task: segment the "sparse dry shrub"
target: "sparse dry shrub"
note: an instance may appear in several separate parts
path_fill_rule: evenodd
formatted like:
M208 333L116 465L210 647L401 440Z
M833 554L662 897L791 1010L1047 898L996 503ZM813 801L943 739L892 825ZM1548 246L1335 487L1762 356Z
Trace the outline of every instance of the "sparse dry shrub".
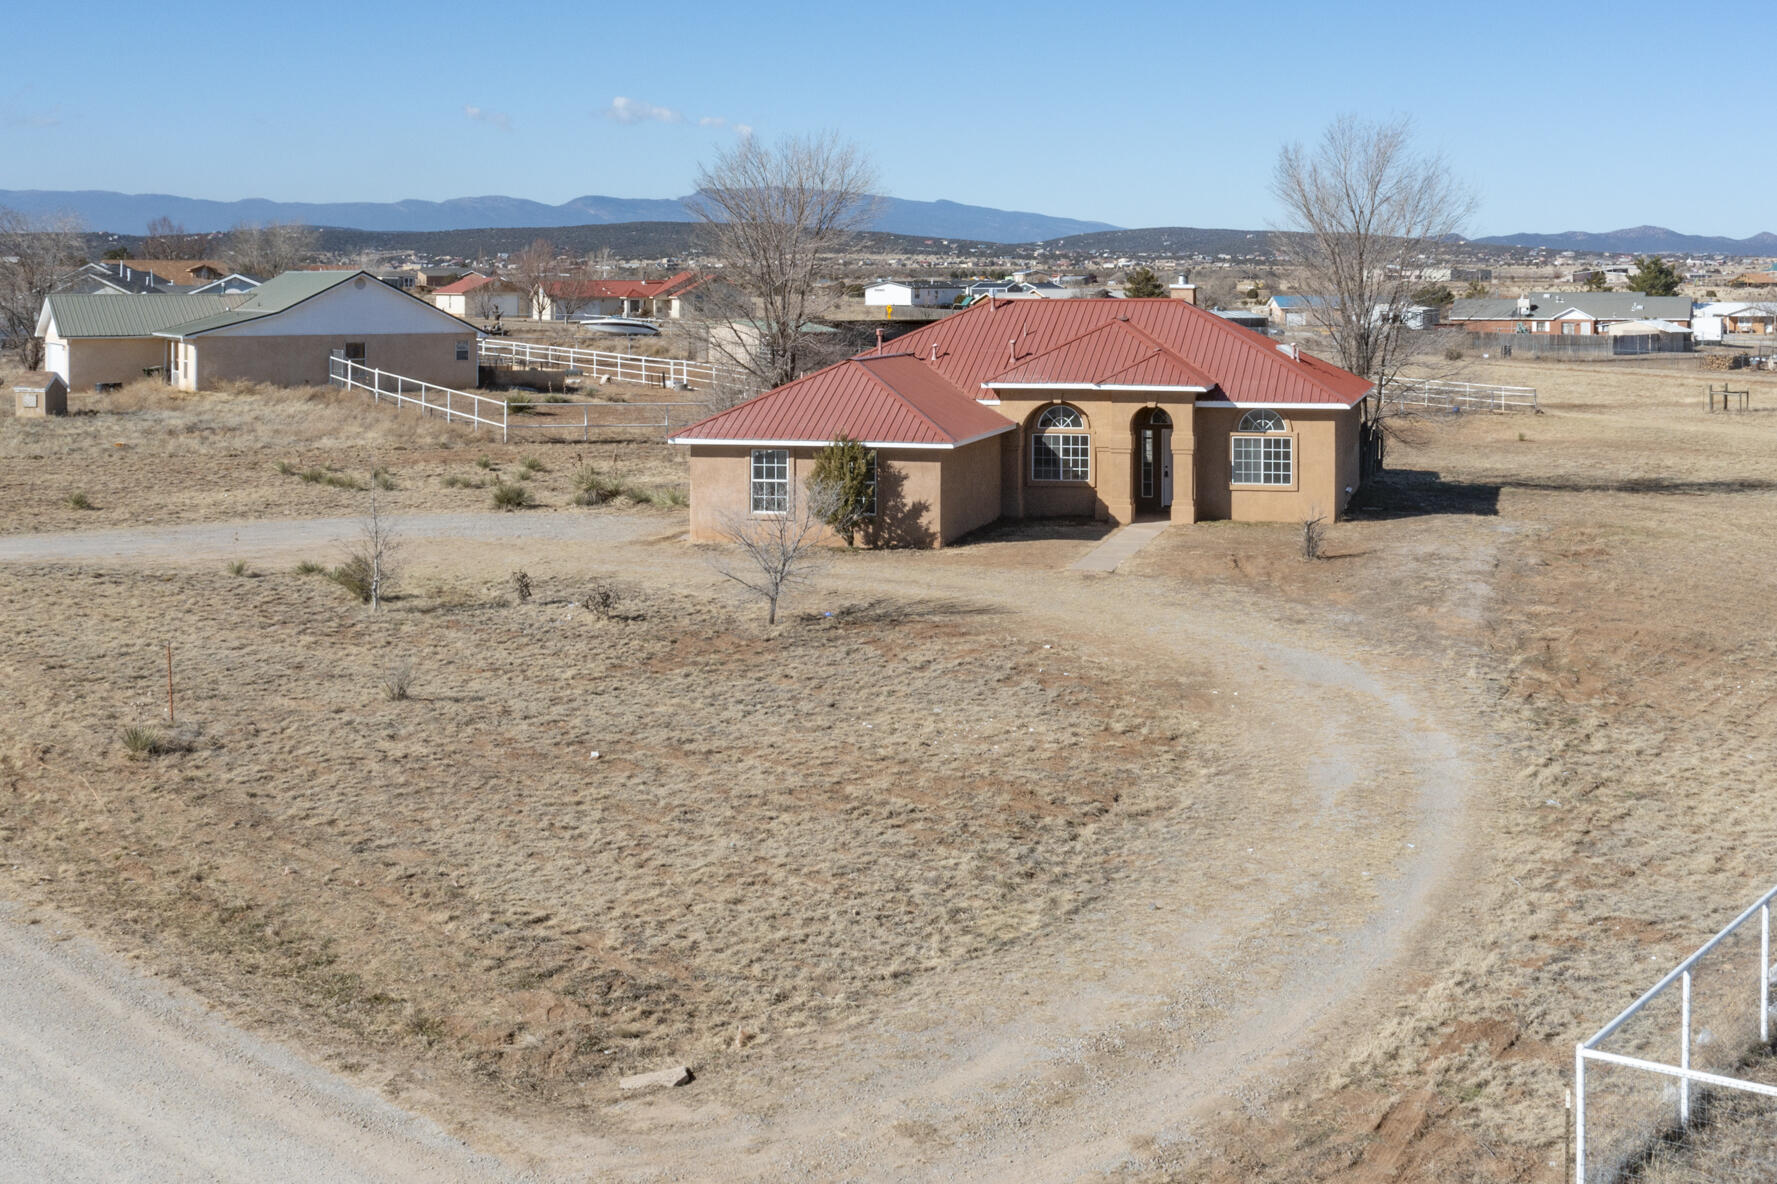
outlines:
M506 510L525 508L534 504L530 490L521 484L497 481L492 490L491 498L494 508Z
M388 668L382 681L382 691L385 699L392 701L404 701L409 698L413 679L413 667L411 661L403 660Z
M522 570L513 571L511 578L516 595L520 604L528 603L533 597L533 588L531 578L528 573Z
M1310 515L1302 520L1301 548L1303 558L1311 561L1320 559L1323 553L1326 518L1315 508L1310 510Z
M130 726L123 729L122 740L127 755L132 759L141 760L164 753L168 747L164 735L157 729L141 726Z

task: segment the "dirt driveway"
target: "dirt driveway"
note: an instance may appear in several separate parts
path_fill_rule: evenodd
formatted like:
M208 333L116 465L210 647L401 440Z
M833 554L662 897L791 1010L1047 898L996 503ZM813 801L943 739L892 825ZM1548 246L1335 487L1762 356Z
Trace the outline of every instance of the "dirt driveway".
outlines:
M242 1032L207 1013L199 1001L164 987L62 929L56 919L0 903L0 1147L0 1178L39 1181L255 1180L260 1181L485 1181L523 1178L423 1120L279 1047Z
M1001 607L1027 635L1086 641L1131 663L1167 666L1185 682L1211 769L1182 805L1192 828L1190 844L1152 843L1137 851L1146 891L1110 898L1001 954L923 979L838 1028L776 1042L736 1073L610 1108L592 1131L517 1112L506 1123L476 1122L566 1174L627 1179L1077 1179L1127 1171L1204 1143L1207 1127L1229 1112L1263 1113L1273 1089L1358 1025L1372 1025L1402 976L1416 935L1460 889L1465 857L1463 815L1487 761L1486 737L1457 733L1443 721L1463 716L1461 693L1436 659L1377 650L1341 630L1337 612L1311 621L1282 617L1264 600L1208 600L1157 572L1098 576L1059 570L1091 544L1049 545L1059 562L1009 573L994 566L992 549L920 557L858 556L832 567L810 595L947 596ZM718 585L705 564L683 551L622 543L659 533L658 517L535 515L416 519L412 547L470 561L489 546L522 551L555 538L598 538L606 569L677 568L688 584ZM0 558L210 562L236 545L286 551L350 534L347 519L6 539ZM1475 564L1488 563L1486 536L1463 544ZM470 1114L440 1106L446 1123Z

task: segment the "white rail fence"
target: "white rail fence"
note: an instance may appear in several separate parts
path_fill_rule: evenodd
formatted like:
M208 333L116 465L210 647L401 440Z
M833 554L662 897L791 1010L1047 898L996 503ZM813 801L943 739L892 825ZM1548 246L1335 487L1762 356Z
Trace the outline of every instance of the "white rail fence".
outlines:
M461 422L498 431L503 443L519 432L554 432L587 441L598 435L638 433L663 439L675 428L693 422L708 410L704 404L688 401L643 403L506 399L486 394L449 388L381 370L337 355L328 362L332 385L367 393L375 404L392 403L398 410L411 406L426 416L442 416L448 422Z
M1576 1045L1574 1072L1574 1179L1580 1184L1609 1184L1667 1134L1687 1131L1694 1119L1693 1087L1708 1087L1777 1099L1777 1087L1732 1075L1750 1049L1770 1045L1772 1030L1771 912L1777 889L1773 887L1589 1039ZM1677 1053L1661 1055L1661 1045Z
M1395 404L1405 407L1423 407L1452 410L1481 410L1501 412L1519 410L1538 411L1537 390L1530 387L1470 383L1445 380L1412 378L1396 378L1389 383L1383 394L1383 404Z
M710 387L723 380L739 384L747 384L751 377L736 368L687 360L650 357L606 351L482 337L480 341L480 361L482 365L499 365L528 368L561 368L599 377L650 385L682 384L686 387Z

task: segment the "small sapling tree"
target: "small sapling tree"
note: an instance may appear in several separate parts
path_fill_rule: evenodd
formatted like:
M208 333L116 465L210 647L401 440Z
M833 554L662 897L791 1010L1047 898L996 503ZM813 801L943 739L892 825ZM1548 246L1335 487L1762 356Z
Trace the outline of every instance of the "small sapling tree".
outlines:
M732 563L727 556L714 561L717 572L766 602L768 611L767 626L775 625L780 601L789 588L808 579L813 572L820 535L826 528L823 490L800 494L793 480L787 484L780 510L758 513L731 513L722 518L720 530L740 554Z

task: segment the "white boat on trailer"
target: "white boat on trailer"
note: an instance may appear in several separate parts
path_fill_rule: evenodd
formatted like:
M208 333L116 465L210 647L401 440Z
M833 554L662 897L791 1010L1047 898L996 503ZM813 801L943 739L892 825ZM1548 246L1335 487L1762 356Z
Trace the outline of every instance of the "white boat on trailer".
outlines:
M660 330L657 324L642 318L615 316L596 316L582 319L578 322L585 331L610 335L643 336L658 335Z

